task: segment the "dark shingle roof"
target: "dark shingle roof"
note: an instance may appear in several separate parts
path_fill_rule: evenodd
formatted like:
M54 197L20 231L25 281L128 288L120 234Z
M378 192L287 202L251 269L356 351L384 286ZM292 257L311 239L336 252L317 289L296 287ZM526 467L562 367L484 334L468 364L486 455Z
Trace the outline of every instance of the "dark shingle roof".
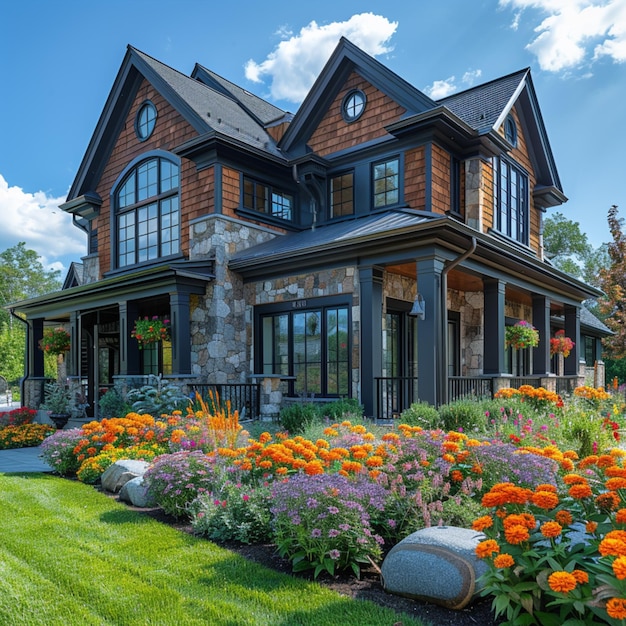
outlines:
M282 156L274 141L259 122L250 115L233 96L228 96L195 79L191 78L136 49L130 48L154 73L158 75L167 87L187 105L196 116L196 123L204 127L205 132L214 131L270 153L275 156Z
M439 100L438 104L446 107L479 133L488 132L494 128L498 119L517 93L528 73L528 68Z

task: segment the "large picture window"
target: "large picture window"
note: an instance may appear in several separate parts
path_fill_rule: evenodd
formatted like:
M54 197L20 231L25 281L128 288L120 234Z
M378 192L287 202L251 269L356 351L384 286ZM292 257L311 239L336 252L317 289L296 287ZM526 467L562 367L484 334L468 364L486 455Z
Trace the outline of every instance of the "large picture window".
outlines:
M115 196L117 216L117 266L123 267L154 260L179 253L180 247L179 174L178 165L167 159L158 157L146 160L135 166L125 177Z
M527 245L529 241L528 234L529 229L528 194L528 177L522 170L507 160L501 159L496 159L494 176L495 186L496 229L505 235L521 243Z
M349 305L329 302L322 305L287 311L285 305L271 305L258 314L260 343L261 369L264 374L280 375L289 379L290 395L350 396L350 368Z

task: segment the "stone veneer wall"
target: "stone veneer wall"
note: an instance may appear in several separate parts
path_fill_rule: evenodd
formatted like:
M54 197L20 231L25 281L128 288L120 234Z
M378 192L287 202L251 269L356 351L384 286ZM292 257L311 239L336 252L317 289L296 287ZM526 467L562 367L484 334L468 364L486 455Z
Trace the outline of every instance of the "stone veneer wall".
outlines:
M214 258L216 279L208 285L205 295L191 297L191 359L192 373L198 380L213 383L249 382L247 377L252 372L248 348L251 342L252 308L246 305L243 282L240 276L228 269L228 261L236 252L264 242L276 236L275 231L224 216L212 214L194 220L190 225L190 260Z

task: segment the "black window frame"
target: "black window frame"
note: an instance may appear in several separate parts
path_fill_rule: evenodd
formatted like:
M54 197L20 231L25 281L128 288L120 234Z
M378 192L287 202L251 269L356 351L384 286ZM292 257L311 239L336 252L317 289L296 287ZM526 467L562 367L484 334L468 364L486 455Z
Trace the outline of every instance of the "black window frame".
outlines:
M113 266L117 269L124 269L156 263L165 258L181 256L180 161L162 150L142 156L130 163L112 189L112 204L115 213L112 223L112 231L114 246L112 257ZM148 169L145 175L139 175L144 167L149 168L151 163L156 163L156 182L151 181ZM126 203L126 197L121 202L121 194L128 191L132 186L132 191L124 196L131 196L132 200ZM122 239L123 229L129 229L128 238ZM164 163L170 168L169 177L164 172ZM146 233L140 232L140 224L146 224ZM147 192L156 184L156 193ZM146 239L147 245L140 245L141 239ZM123 243L133 241L127 248ZM170 186L166 188L165 181L170 181ZM168 239L164 238L165 233L172 236ZM156 255L150 251L156 246ZM128 260L131 255L135 255L132 262ZM144 251L147 258L141 258ZM156 226L154 211L156 206Z
M529 246L530 216L530 200L529 177L527 172L512 160L501 156L494 159L494 226L495 230L507 237L523 245ZM506 185L506 189L504 189L503 181Z
M341 105L341 111L343 119L348 123L352 123L358 120L364 113L367 103L367 98L365 93L359 89L352 89L343 97Z
M251 176L243 175L241 187L241 205L244 210L250 211L274 219L290 223L294 223L295 219L295 195L287 192L282 189L260 181ZM288 213L290 217L284 217L284 202L287 198L290 202ZM248 184L252 186L251 194L247 189ZM283 207L281 211L276 211L274 207ZM262 207L258 206L262 203Z
M372 162L371 167L372 194L371 198L373 210L377 210L399 205L401 198L401 185L402 175L401 160L399 155L395 155ZM385 173L384 177L378 178L376 176L377 167L384 166L386 171L389 164L396 162L397 169L395 173L389 174ZM388 181L394 177L396 180L396 187L389 187L385 184L383 190L377 190L377 181ZM384 197L384 202L377 205L377 198ZM388 198L387 196L395 191L395 199Z
M352 397L352 297L330 296L319 298L311 298L295 301L255 306L255 371L263 374L281 376L287 381L287 395L291 397L301 396L305 393L321 397L339 398L344 397ZM320 331L321 343L319 392L298 388L294 342L294 316L315 312L320 312ZM271 363L265 360L264 345L275 347L277 342L275 334L269 340L264 335L264 320L287 316L287 351L285 363L277 363L277 353L272 351ZM331 360L332 346L329 346L328 321L327 314L334 310L345 310L346 318L346 345L341 348L346 354L346 360ZM339 365L343 363L345 367L345 394L338 386L337 393L328 390L331 376L331 366L334 362L337 368L335 376L338 382L340 374ZM274 334L275 325L271 327ZM272 371L267 371L269 366Z
M351 216L355 214L355 174L353 169L332 175L329 179L329 219L336 219ZM349 212L342 212L336 213L335 208L337 205L343 208L349 205L350 209ZM341 179L341 186L336 191L334 188L334 182ZM347 185L343 184L344 180L347 176L351 177L351 184ZM341 194L341 200L337 203L333 202L336 194ZM344 199L344 195L350 189L350 200Z
M158 115L156 107L151 100L146 100L141 105L138 110L135 120L135 133L139 141L143 142L150 138L154 131ZM145 118L143 116L149 112L154 114Z

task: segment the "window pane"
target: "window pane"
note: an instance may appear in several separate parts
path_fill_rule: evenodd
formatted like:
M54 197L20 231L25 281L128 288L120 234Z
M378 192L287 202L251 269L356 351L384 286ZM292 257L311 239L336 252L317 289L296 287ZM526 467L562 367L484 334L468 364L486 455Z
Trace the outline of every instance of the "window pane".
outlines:
M118 193L118 208L124 208L135 203L135 175L133 172L128 178Z
M390 205L395 204L399 201L399 160L395 159L384 163L375 164L373 170L374 207L378 208Z
M528 197L528 180L526 175L512 164L501 159L494 162L494 166L499 172L495 197L497 220L496 228L501 232L524 244L528 244L528 213L527 209Z
M156 195L158 194L157 178L158 164L157 160L155 159L142 164L137 169L137 200L140 201Z
M354 214L353 193L353 173L348 173L331 179L331 204L330 217L336 217Z

